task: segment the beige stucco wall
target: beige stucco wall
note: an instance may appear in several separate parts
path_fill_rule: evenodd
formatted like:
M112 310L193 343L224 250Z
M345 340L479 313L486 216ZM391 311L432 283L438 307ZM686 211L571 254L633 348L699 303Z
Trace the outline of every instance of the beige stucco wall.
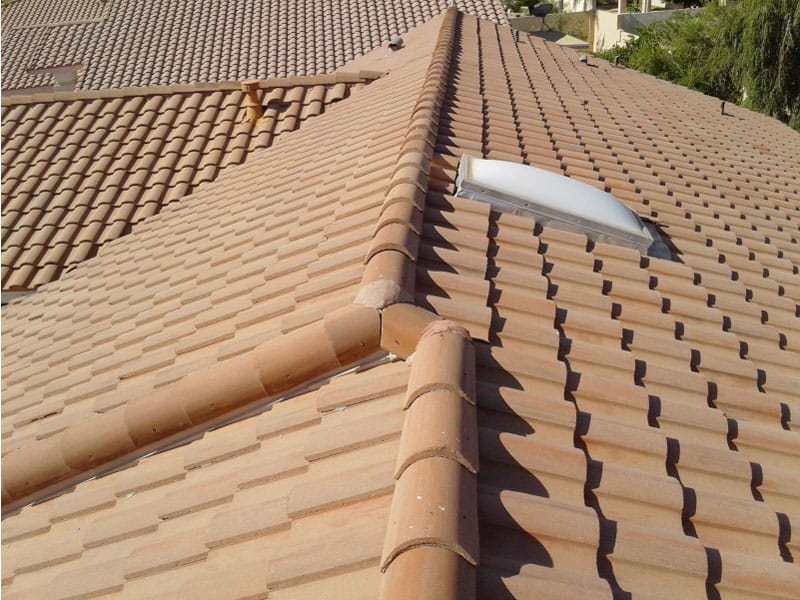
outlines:
M619 14L615 11L596 11L593 43L592 50L598 52L606 50L635 36L636 28L667 20L678 13L694 13L698 9L679 9L681 10L660 11L641 13L627 13Z

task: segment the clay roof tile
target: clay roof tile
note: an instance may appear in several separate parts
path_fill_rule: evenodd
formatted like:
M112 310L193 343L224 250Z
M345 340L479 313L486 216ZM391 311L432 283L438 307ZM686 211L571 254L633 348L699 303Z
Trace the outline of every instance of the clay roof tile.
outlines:
M137 456L132 445L160 452L69 490L6 519L18 535L5 542L4 591L15 592L46 567L69 594L158 591L171 596L221 589L290 597L339 589L350 597L442 597L562 595L648 594L655 588L706 593L711 546L722 573L714 587L747 595L791 589L798 577L782 558L791 552L796 450L790 426L797 381L791 369L797 337L789 178L760 164L752 143L761 130L783 135L785 129L740 108L741 122L699 123L682 106L701 97L602 63L584 70L573 52L530 38L517 45L509 30L451 12L433 25L419 59L395 68L267 149L144 222L58 281L4 309L4 324L16 333L4 340L4 412L14 423L4 429L4 505L34 482L85 474L101 462ZM538 164L609 189L633 210L658 217L681 262L649 257L452 195L461 152ZM107 185L108 202L85 213L84 250L140 210ZM161 435L257 406L261 412L169 449ZM57 238L49 233L61 217L77 227L84 219L79 207L64 216L41 204L51 229L29 233L40 253ZM93 563L97 544L120 548L107 566ZM726 172L735 168L748 192L733 199ZM380 347L409 361L365 364ZM113 574L101 590L90 574L99 567ZM667 162L693 179L683 182L664 175ZM164 177L159 195L184 165L175 163ZM644 108L667 95L675 100L656 112ZM216 151L220 156L237 130L225 131ZM46 511L56 517L49 530L35 517ZM313 153L315 160L288 172L287 166ZM510 100L537 116L522 120ZM575 162L587 150L597 169ZM185 171L174 191L191 190ZM219 559L236 565L218 577ZM355 361L361 368L326 379ZM573 96L591 93L588 109ZM301 388L319 377L321 388ZM120 186L134 177L114 175Z

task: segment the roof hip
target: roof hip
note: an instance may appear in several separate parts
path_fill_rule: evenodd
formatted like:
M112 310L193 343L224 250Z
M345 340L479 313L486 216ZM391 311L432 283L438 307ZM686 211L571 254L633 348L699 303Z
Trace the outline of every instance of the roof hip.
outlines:
M456 28L461 16L456 8L448 8L445 12L434 51L421 90L410 119L406 135L393 172L372 242L367 253L365 270L355 303L381 308L400 302L414 302L414 266L417 256L420 229L442 105L446 89L446 83L454 48Z
M326 315L320 320L261 344L253 350L203 370L192 372L176 383L150 392L103 414L73 425L57 434L10 452L2 457L2 501L4 513L39 499L69 485L113 468L196 433L248 409L255 403L262 403L330 375L380 351L380 315L376 310L356 305L351 305Z
M434 600L475 598L475 568L479 558L477 503L478 436L475 400L475 354L471 339L466 329L450 321L437 320L430 323L421 334L413 360L406 398L406 410L395 474L396 483L383 550L381 596L383 600L411 597Z

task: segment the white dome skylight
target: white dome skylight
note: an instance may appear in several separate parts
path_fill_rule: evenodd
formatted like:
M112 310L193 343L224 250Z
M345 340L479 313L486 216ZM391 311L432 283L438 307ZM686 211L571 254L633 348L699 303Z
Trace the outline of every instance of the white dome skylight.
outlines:
M637 249L645 255L654 240L647 228L637 214L611 195L579 181L538 168L506 161L479 159L464 154L459 165L456 196L470 198L486 202L500 211L531 215L539 223L586 234L592 240L609 242Z

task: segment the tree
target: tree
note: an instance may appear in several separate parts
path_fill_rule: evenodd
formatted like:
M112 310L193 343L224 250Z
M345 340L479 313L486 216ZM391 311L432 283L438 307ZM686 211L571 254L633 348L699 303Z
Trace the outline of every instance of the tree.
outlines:
M723 6L714 0L695 16L680 14L674 18L639 30L639 37L600 55L611 60L617 54L622 64L753 109L777 118L800 130L800 0L743 0Z
M800 129L800 0L742 0L731 12L726 43L733 46L736 53L736 59L733 64L733 75L741 90L743 104L787 122L794 128Z

